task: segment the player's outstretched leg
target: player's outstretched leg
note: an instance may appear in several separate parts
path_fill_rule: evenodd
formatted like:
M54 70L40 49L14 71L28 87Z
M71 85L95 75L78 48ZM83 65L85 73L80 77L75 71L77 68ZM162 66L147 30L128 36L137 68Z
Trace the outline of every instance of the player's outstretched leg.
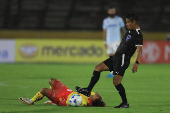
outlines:
M43 99L44 96L47 96L50 90L51 89L45 88L41 89L38 93L36 93L34 97L30 99L28 98L24 98L20 97L19 100L19 101L23 103L23 104L34 105L34 102L38 101L42 99Z
M91 80L87 88L83 88L76 86L76 88L77 92L78 92L85 95L89 97L91 95L91 91L95 85L98 81L100 77L100 73L103 71L106 71L110 69L102 62L103 63L101 63L96 66L95 67L94 71L93 72L93 76L92 74Z
M87 88L83 88L76 86L76 88L77 92L78 92L87 96L90 97L91 93L91 91L92 89L99 79L100 75L100 72L94 70L93 75L90 82L89 86Z

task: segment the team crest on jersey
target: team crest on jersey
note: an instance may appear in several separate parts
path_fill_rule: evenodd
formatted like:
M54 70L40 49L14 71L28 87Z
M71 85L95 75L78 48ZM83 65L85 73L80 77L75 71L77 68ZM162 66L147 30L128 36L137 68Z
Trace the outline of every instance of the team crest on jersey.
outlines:
M126 39L127 42L130 38L131 40L131 35L128 35Z

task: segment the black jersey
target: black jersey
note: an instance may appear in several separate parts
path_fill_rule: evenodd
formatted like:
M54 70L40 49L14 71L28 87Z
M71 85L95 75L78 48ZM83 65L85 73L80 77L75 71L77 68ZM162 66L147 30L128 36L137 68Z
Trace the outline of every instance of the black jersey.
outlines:
M142 46L143 44L143 36L140 30L141 29L137 29L135 30L131 30L127 32L125 32L127 33L123 36L122 41L117 49L116 53L117 52L118 53L122 53L127 55L131 57L135 52L137 47L135 46Z

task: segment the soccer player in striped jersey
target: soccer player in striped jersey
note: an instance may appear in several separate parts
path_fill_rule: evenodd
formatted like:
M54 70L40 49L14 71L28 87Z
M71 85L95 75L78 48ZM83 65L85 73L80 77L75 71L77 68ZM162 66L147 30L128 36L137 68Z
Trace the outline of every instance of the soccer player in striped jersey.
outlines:
M28 98L24 98L20 97L19 100L20 101L24 104L33 105L34 105L34 102L38 101L42 99L43 99L44 95L45 96L51 101L45 102L45 104L57 104L59 106L71 106L70 101L69 103L69 98L74 94L79 94L82 98L82 104L79 106L94 106L105 107L106 105L106 103L104 102L102 97L97 93L91 92L91 96L89 97L86 96L82 94L80 94L77 92L75 92L70 89L65 85L63 83L56 79L51 78L49 82L49 83L51 87L51 89L46 88L42 88L34 97L30 99Z

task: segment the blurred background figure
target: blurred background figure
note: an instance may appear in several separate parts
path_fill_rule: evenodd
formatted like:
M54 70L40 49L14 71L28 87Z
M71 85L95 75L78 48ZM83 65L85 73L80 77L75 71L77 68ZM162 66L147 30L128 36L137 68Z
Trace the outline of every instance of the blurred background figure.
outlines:
M116 15L116 9L114 7L110 7L108 10L108 17L103 20L103 37L104 45L106 49L107 55L112 56L114 55L116 51L118 46L119 46L121 39L121 33L120 35L121 31L123 36L124 35L126 31L124 22L122 18L120 16ZM113 72L109 72L111 73L106 77L113 77L113 73L112 75Z

